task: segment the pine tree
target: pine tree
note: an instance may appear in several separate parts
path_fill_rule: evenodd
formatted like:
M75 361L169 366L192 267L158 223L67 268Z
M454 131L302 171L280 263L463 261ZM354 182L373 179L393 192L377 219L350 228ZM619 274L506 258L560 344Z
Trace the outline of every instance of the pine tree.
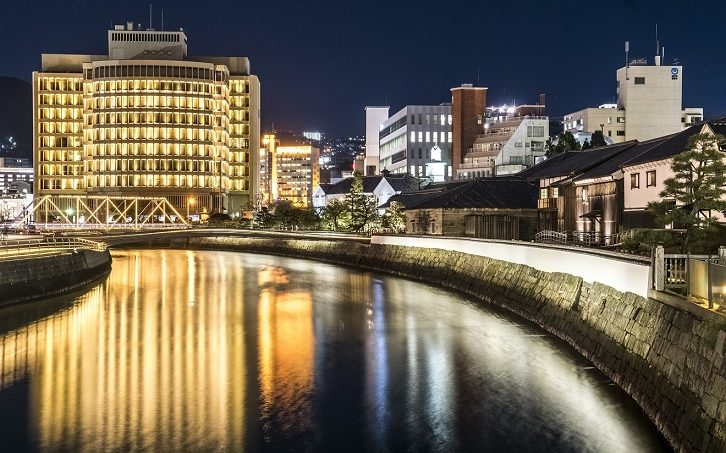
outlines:
M356 232L361 232L373 225L378 218L377 209L374 198L363 193L363 175L359 172L355 172L353 178L351 188L349 192L346 196L346 203L348 206L350 214L350 230Z
M606 146L607 144L603 132L600 130L596 130L596 131L592 133L590 140L590 145L591 147L595 147Z
M393 201L389 205L384 214L382 222L385 229L391 230L396 233L401 233L405 231L406 227L406 219L403 206L400 202Z
M694 233L710 230L716 227L716 222L708 213L726 211L726 178L724 174L726 167L724 152L719 149L726 137L703 134L697 134L690 139L686 150L672 158L671 168L675 176L664 181L665 189L660 193L661 201L649 203L649 207L656 215L656 220L665 225L669 224L686 229L686 235L682 250L689 251Z

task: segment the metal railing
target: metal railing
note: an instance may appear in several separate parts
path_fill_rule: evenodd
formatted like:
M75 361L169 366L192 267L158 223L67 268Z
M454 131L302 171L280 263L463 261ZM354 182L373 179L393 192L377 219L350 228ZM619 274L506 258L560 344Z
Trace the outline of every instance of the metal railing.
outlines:
M653 288L658 291L667 291L683 296L691 300L702 300L708 303L709 308L714 308L714 303L726 303L726 247L720 247L718 256L704 255L676 254L665 254L662 245L655 248L653 260Z
M0 258L11 256L21 256L25 254L30 254L39 251L54 249L66 249L70 250L85 249L89 250L102 251L106 249L105 245L101 243L81 238L57 238L51 237L49 238L28 239L14 240L0 240Z
M628 233L618 233L607 235L600 232L567 232L545 231L541 231L535 234L535 242L545 243L569 244L594 247L613 246L620 244L622 240Z

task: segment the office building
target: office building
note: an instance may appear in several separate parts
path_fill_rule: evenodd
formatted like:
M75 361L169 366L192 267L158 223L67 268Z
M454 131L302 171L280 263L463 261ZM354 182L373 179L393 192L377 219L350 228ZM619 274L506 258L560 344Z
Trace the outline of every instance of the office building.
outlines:
M23 186L28 194L32 192L33 174L33 169L28 159L10 158L0 158L0 195L8 194L16 190L17 185L14 185L15 182L24 182L28 184L28 187Z
M251 74L247 57L190 57L187 53L187 37L185 31L143 30L131 22L108 31L108 53L104 55L43 54L41 70L33 73L35 188L36 197L70 195L83 196L164 197L182 213L193 203L197 212L237 212L246 204L256 199L259 149L259 106L260 86L257 77Z
M379 135L383 122L388 119L389 113L389 107L376 107L370 106L365 108L366 126L365 148L364 171L364 175L369 176L377 175L380 170L379 166L380 162Z
M277 147L274 155L276 174L271 175L276 181L277 191L272 193L277 201L285 200L290 202L293 206L304 207L312 206L313 189L318 186L320 182L319 149L309 145L287 145Z
M574 133L579 132L591 133L600 130L615 143L633 140L643 141L675 133L703 120L703 108L682 108L683 67L679 64L664 65L660 51L650 65L646 59L635 59L630 61L616 72L617 89L617 104L605 104L595 108L588 108L564 115L564 130Z
M426 177L433 181L440 181L449 180L452 175L451 161L452 125L451 104L442 104L437 106L407 106L396 113L382 123L379 134L380 154L380 170L392 173L407 173L417 177Z
M481 87L475 87L471 84L464 84L451 89L452 98L451 111L453 119L452 126L452 172L456 175L467 151L472 148L474 142L482 130L486 113L486 100L487 88Z

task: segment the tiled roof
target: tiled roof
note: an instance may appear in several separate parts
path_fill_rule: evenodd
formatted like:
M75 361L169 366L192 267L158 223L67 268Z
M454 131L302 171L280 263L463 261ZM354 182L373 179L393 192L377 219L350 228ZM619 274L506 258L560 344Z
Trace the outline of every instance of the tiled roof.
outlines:
M422 202L434 197L446 191L445 187L439 187L439 188L420 190L421 191L405 192L391 196L387 201L387 202L378 207L383 209L388 208L392 202L397 202L401 204L406 208Z
M424 182L406 173L404 174L391 174L384 177L387 181L392 187L396 192L410 192L420 190Z
M464 184L457 184L449 190L445 190L438 194L414 204L409 204L408 209L436 209L440 208L449 209L485 208L494 209L537 209L538 187L526 180L518 177L495 177L493 178L480 178L469 181Z
M345 194L349 193L354 179L353 177L348 177L328 186L325 192L327 195L338 194ZM363 176L363 193L372 193L378 185L383 177L384 176Z
M688 144L689 139L693 136L700 133L703 128L703 124L697 124L680 132L657 139L657 143L631 159L622 163L621 167L667 159L684 151ZM644 142L640 145L645 145L650 142Z
M530 180L576 175L582 173L619 154L634 145L636 141L630 141L622 143L610 145L589 149L585 151L570 151L557 155L529 168L517 173L517 176Z

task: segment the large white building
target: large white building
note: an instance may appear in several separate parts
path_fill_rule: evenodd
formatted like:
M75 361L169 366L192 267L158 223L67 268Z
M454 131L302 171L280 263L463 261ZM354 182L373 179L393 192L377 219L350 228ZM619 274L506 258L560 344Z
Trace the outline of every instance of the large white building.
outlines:
M393 174L406 173L418 177L426 177L435 182L451 179L452 173L451 165L452 127L451 104L442 104L437 106L428 106L414 105L405 107L384 121L381 125L379 134L380 156L380 171L385 170Z
M656 55L652 65L644 59L633 60L616 72L617 88L617 104L605 104L595 108L587 108L564 116L564 130L574 133L579 132L591 133L600 130L615 143L637 139L642 141L675 133L703 120L703 108L682 108L683 67L679 64L663 65L661 55Z
M199 212L238 212L243 206L256 200L259 150L259 80L251 74L248 57L188 57L185 31L145 30L130 22L108 31L108 53L103 55L43 54L41 70L33 73L35 197L50 196L62 203L63 196L164 197L182 213L192 206Z

